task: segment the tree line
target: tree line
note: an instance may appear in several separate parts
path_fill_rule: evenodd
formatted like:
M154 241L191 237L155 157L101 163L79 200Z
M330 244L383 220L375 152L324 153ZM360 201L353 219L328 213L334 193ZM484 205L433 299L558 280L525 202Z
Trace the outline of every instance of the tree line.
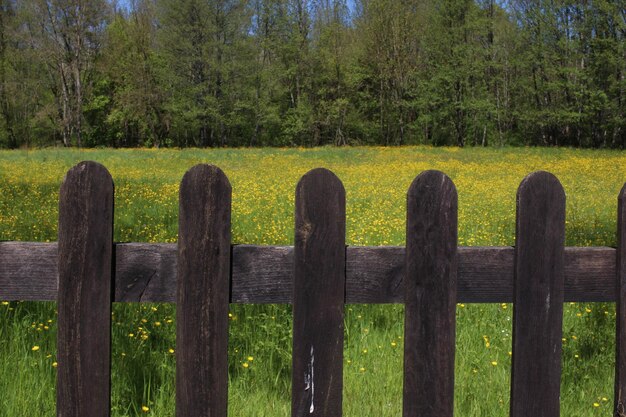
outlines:
M135 147L186 146L302 146L360 144L394 145L419 144L472 146L499 145L530 145L626 148L626 0L142 0L0 0L0 147L12 148L50 145Z

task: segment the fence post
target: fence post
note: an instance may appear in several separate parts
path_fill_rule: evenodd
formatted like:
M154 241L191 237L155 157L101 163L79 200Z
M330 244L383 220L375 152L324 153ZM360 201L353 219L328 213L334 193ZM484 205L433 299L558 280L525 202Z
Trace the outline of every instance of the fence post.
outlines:
M340 180L330 171L323 169L314 169L302 177L296 188L295 219L293 325L292 417L338 417L342 415L342 379L344 330L343 326L345 291L345 190Z
M403 417L453 417L456 289L457 267L457 193L453 182L442 172L432 170L423 172L415 178L408 191L407 199L405 302Z
M198 165L186 172L180 185L177 293L176 379L176 415L182 417L225 417L227 412L228 363L227 359L231 226L231 186L225 174L216 166Z
M67 173L60 190L58 243L58 332L57 416L62 417L80 417L84 416L105 417L110 415L110 329L112 284L113 182L106 168L94 162L81 162Z
M616 295L616 357L615 380L614 405L614 413L615 417L626 417L626 183L620 193L618 198L617 219L617 249L616 282L617 286Z
M558 179L552 174L540 171L528 175L520 184L517 195L517 212L514 281L513 346L510 412L511 417L559 417L562 337L562 318L564 295L565 193Z

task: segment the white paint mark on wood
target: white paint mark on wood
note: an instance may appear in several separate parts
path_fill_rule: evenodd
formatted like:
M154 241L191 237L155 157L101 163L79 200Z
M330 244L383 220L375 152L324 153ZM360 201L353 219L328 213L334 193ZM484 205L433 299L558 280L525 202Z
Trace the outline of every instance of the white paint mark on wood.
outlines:
M310 390L310 405L309 412L311 415L314 411L314 349L311 345L310 356L310 361L307 369L304 375L305 391Z

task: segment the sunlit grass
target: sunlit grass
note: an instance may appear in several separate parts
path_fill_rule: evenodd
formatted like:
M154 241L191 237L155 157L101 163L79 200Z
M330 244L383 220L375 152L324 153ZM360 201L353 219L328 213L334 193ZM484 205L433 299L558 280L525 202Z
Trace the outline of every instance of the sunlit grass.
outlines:
M104 163L115 180L115 241L175 242L177 237L178 185L185 171L198 162L215 163L225 171L233 187L233 243L292 244L294 195L297 180L310 169L323 166L333 170L343 182L347 193L347 243L354 245L404 245L406 191L413 178L426 168L446 171L458 187L460 245L511 245L514 241L515 196L518 183L532 170L549 170L561 180L567 195L567 245L615 245L616 209L617 194L626 180L626 153L617 151L588 151L561 149L472 149L411 147L403 148L348 148L231 150L53 150L0 152L0 240L56 241L58 189L66 171L77 162L88 159ZM113 364L112 407L114 416L173 416L175 363L175 312L172 304L115 305L113 309ZM229 414L235 416L284 416L290 413L291 309L285 306L232 305L231 310L229 352L230 397ZM401 412L403 309L400 305L374 306L350 305L346 307L346 342L344 364L344 407L346 416L398 416ZM0 415L53 416L55 408L56 317L54 303L10 303L0 305ZM458 416L508 416L512 304L469 304L458 306L455 402ZM612 402L615 310L612 304L564 305L562 415L575 416L608 415Z

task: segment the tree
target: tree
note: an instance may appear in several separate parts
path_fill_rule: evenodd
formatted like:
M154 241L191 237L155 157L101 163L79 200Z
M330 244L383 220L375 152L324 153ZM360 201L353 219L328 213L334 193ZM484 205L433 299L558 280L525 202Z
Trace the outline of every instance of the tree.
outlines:
M31 9L31 16L27 23L31 37L32 48L38 51L38 59L46 66L49 86L55 99L63 144L69 147L74 138L77 145L81 147L84 130L83 121L83 107L88 96L95 58L100 48L102 36L110 10L105 0L28 0L27 6Z
M18 141L14 125L14 113L10 101L8 73L9 71L9 37L16 35L12 32L14 16L15 18L14 5L9 0L0 0L0 112L3 124L0 133L6 132L6 145L10 148L14 148L18 146Z
M376 124L378 132L376 142L387 145L407 143L410 134L408 130L418 117L414 102L420 89L417 71L419 65L423 35L423 18L425 11L425 5L415 1L400 2L384 0L367 0L360 3L361 12L356 23L357 31L361 34L355 38L362 40L358 52L358 62L354 79L357 97L361 99L359 104L362 114Z
M348 87L346 83L348 59L351 45L351 32L348 26L350 17L348 7L344 0L326 0L315 3L314 38L316 60L314 62L315 71L312 75L312 90L309 96L313 101L316 110L313 123L313 145L328 143L339 145L346 145L348 141L347 123L348 113L352 109L348 97Z
M106 41L100 67L101 77L99 81L100 91L94 96L91 107L94 118L100 118L96 124L107 126L112 146L153 146L158 147L166 141L169 131L170 117L165 108L166 93L161 81L161 73L165 70L156 50L157 24L155 7L152 0L136 0L131 3L131 8L127 14L119 9L106 29Z
M239 87L236 82L240 76L236 52L247 27L244 3L237 0L164 0L160 3L160 20L162 28L159 39L160 52L169 70L165 76L165 83L172 92L168 105L173 117L173 126L182 139L181 145L212 146L228 144L227 115L232 114L234 99L232 95Z

